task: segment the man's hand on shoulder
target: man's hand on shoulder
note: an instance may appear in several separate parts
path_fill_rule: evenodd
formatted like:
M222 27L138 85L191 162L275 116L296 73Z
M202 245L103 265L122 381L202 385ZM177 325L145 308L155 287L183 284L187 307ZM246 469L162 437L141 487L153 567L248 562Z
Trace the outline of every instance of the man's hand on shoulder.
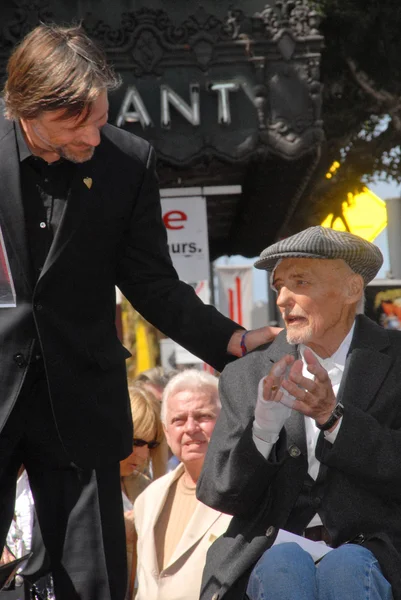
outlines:
M247 331L242 329L235 331L231 337L227 347L228 353L238 357L242 356L247 352L253 350L259 346L273 341L278 334L283 330L278 327L265 326L257 329ZM240 344L244 334L246 334L242 344L245 344L244 351Z

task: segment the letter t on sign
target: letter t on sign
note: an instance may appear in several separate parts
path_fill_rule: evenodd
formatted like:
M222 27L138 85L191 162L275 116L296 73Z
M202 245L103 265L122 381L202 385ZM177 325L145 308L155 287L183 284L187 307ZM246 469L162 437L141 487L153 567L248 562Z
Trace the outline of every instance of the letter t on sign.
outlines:
M227 125L231 123L231 115L229 97L229 93L234 91L238 91L239 87L237 83L233 82L228 82L224 83L212 83L210 86L210 90L217 92L218 96L218 120L219 124Z

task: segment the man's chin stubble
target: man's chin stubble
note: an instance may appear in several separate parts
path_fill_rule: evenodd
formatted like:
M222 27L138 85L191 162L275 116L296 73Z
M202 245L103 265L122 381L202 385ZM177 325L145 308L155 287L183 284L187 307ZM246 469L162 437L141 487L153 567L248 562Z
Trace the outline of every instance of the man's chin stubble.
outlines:
M58 150L57 148L57 153L63 158L67 160L76 164L78 164L86 162L92 159L93 156L95 151L95 148L91 148L91 150L85 155L81 157L82 156L78 156L75 154L71 153L63 148L59 148Z
M287 342L292 345L307 344L311 339L312 335L312 331L308 328L307 328L302 331L298 332L289 330L287 330L286 334Z

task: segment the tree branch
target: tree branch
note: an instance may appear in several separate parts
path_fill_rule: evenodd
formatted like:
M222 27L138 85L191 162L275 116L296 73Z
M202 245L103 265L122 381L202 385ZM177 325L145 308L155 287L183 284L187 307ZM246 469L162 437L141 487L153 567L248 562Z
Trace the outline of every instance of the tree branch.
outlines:
M379 107L390 115L392 119L394 128L397 132L401 132L401 101L400 97L390 93L384 89L378 90L376 89L373 82L366 73L358 69L354 60L350 58L346 58L346 62L356 82L365 93L375 100Z

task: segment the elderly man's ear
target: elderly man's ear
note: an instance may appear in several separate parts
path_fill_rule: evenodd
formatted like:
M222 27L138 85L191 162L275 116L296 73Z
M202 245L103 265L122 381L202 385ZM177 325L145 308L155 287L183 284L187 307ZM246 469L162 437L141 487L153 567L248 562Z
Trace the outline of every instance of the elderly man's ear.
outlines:
M364 281L361 275L357 274L353 274L348 278L347 295L347 304L357 303L363 295L364 291Z

